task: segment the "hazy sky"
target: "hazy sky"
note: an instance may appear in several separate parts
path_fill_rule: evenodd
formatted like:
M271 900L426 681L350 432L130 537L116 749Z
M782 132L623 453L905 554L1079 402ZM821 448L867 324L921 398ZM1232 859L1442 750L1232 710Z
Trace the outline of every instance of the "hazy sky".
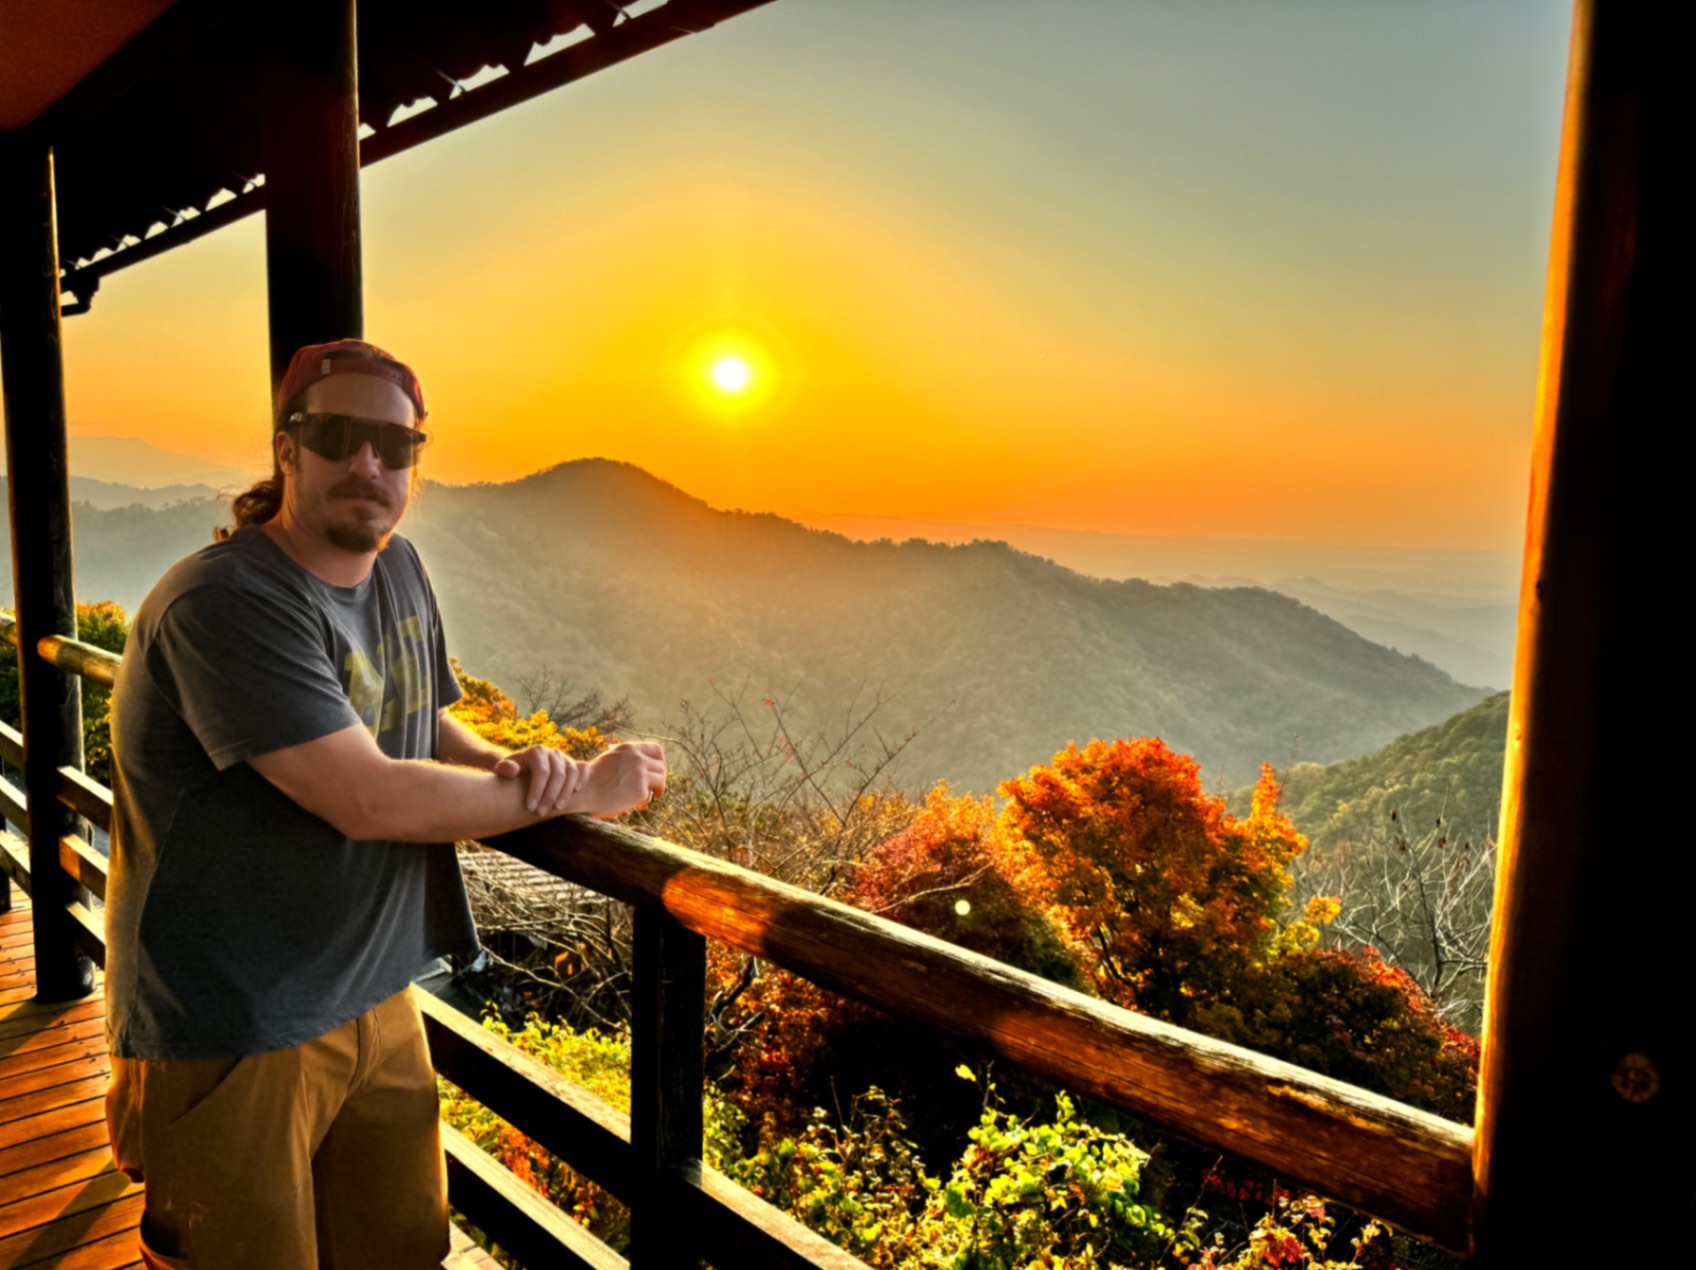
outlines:
M508 479L562 460L597 454L636 462L717 505L1164 533L1515 548L1520 534L1569 17L1566 4L1060 0L782 0L365 172L367 336L416 364L434 406L429 475L451 481ZM253 219L107 280L90 314L66 322L73 430L131 437L230 463L265 463L266 370L262 225ZM751 380L739 394L712 388L707 369L721 356L741 357Z

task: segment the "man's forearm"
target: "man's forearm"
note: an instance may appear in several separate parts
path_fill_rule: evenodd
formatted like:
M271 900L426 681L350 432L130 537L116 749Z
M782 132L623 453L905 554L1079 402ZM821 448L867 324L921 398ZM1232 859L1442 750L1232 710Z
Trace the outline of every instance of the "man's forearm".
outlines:
M529 777L503 778L470 765L416 760L390 760L375 787L360 797L354 826L340 826L352 837L414 842L454 841L495 836L548 818L527 809ZM573 812L587 807L567 807Z
M490 836L532 824L553 814L615 815L641 805L665 784L663 751L655 744L620 745L576 769L569 784L550 782L535 811L530 809L532 772L516 762L497 772L439 761L393 759L381 753L366 728L356 724L316 740L251 758L250 765L287 796L352 839L432 842Z

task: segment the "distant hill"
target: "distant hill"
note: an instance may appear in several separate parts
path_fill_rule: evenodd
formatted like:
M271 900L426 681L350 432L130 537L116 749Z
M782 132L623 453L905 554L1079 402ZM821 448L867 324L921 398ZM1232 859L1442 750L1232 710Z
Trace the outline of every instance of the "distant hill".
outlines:
M1202 760L1210 781L1248 781L1261 761L1328 760L1361 753L1472 704L1482 695L1421 660L1381 647L1288 597L1259 588L1215 588L1092 579L1002 544L860 543L771 515L719 511L634 467L597 460L569 464L505 485L425 488L405 526L431 568L455 651L472 669L507 685L545 665L580 687L631 698L640 724L657 729L677 717L680 699L709 704L715 691L745 687L751 713L770 695L801 725L835 730L852 703L884 699L875 726L894 737L921 728L899 774L912 786L947 777L959 788L985 792L1075 739L1154 734ZM134 605L169 562L206 542L225 509L206 500L155 509L76 509L78 594Z
M74 481L79 478L149 490L170 486L204 486L211 490L244 485L253 477L248 471L201 457L163 449L143 439L78 433L69 437L69 458ZM4 452L0 449L0 477L6 473ZM269 460L262 449L261 462L268 465Z
M855 699L885 698L881 726L897 733L923 725L903 770L917 784L939 775L982 793L1076 739L1154 733L1202 759L1210 779L1247 780L1262 760L1328 759L1357 754L1469 705L1483 695L1419 660L1382 648L1289 598L1256 588L1208 589L1089 578L1002 544L860 543L771 515L721 512L632 466L585 460L501 486L431 488L418 506L410 531L430 563L460 654L502 682L547 663L583 685L630 697L646 721L675 718L678 699L708 700L715 686L748 685L755 701L771 694L826 727Z
M795 517L812 527L834 530L857 540L922 538L934 542L961 544L980 539L999 540L1092 577L1190 583L1204 587L1261 586L1295 598L1376 642L1429 660L1460 681L1504 688L1511 681L1520 561L1515 552L1483 549L1427 548L1110 533L1018 524L973 525L876 516L808 513Z
M1285 773L1280 808L1317 849L1352 848L1365 844L1422 835L1443 819L1460 835L1495 836L1504 770L1509 694L1502 691L1440 723L1403 736L1379 750L1357 758L1326 764L1300 763ZM1230 801L1234 811L1247 811L1248 789L1236 792Z
M142 488L125 484L72 475L69 480L72 502L81 502L103 511L137 505L157 509L184 502L209 501L217 496L218 490L206 484L175 484Z

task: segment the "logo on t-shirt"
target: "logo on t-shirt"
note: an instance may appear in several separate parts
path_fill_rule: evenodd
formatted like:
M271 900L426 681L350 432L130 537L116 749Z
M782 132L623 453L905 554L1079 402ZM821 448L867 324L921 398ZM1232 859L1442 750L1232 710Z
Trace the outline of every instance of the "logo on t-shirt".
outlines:
M427 705L430 693L425 675L428 657L421 619L416 615L405 618L386 636L373 659L360 649L349 650L343 661L343 677L349 703L375 738L404 725L405 719Z

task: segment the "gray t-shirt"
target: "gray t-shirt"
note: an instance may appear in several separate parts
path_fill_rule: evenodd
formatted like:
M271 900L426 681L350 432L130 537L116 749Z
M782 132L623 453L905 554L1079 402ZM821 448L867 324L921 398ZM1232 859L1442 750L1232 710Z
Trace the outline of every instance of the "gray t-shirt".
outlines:
M438 710L461 695L449 666L435 597L412 545L395 536L363 584L349 588L330 585L296 564L261 531L249 528L176 564L153 589L135 618L113 699L116 803L107 913L108 1023L113 1054L150 1059L231 1056L286 1047L320 1036L398 991L440 955L474 956L478 945L452 846L351 840L280 793L246 760L363 724L393 759L426 759L435 756Z

